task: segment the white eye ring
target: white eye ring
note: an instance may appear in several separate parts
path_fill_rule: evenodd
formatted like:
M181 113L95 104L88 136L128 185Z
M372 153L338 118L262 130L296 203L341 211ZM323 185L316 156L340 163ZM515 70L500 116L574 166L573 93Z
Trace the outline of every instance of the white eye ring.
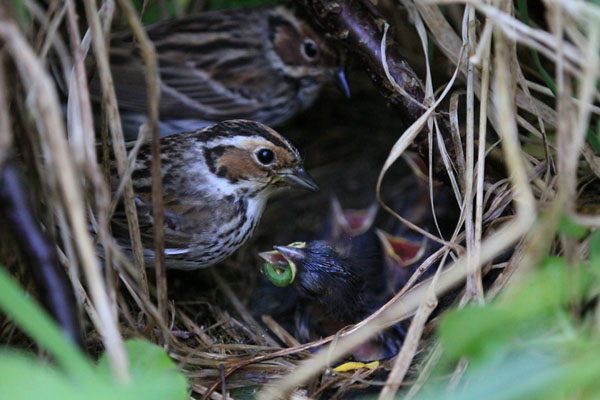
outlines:
M258 162L263 165L266 166L272 165L276 160L276 158L275 154L272 149L266 148L260 148L255 152L255 156Z
M312 60L316 59L319 53L318 48L316 44L313 40L309 39L305 39L301 46L301 51L302 53L307 59Z

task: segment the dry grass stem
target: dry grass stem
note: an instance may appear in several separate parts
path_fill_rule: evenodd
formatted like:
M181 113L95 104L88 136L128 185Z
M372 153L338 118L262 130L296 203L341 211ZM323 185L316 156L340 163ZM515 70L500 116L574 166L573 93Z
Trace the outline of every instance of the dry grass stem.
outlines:
M376 187L376 196L377 200L385 210L411 229L430 239L449 247L456 248L456 244L447 242L442 239L432 235L399 215L382 201L380 193L384 175L399 157L403 154L423 128L425 124L432 115L437 107L449 92L456 77L459 70L458 67L450 81L443 92L433 105L426 110L402 135L396 142L390 152L380 172Z
M156 276L158 307L160 314L164 320L168 320L167 310L168 306L167 287L164 257L164 218L160 146L160 138L158 126L158 115L160 96L160 78L158 72L158 65L154 46L147 36L131 3L127 0L119 0L120 5L129 23L141 49L145 65L148 99L148 119L147 123L152 139L152 207L154 227L154 265ZM168 343L168 332L163 332L164 343Z
M480 264L480 250L483 228L483 217L484 203L483 205L484 191L485 163L486 151L487 119L487 108L489 83L490 69L490 64L489 60L491 45L491 28L490 34L486 35L484 29L484 34L481 35L479 44L484 43L483 52L483 58L481 68L481 94L479 97L481 100L478 130L479 134L478 141L478 147L475 198L475 221L474 236L472 252L472 267ZM471 86L475 83L470 80L469 82ZM489 22L486 18L486 28ZM480 275L474 279L481 279ZM477 290L479 293L479 286Z
M77 239L75 245L99 319L99 324L95 327L101 332L116 379L126 382L129 378L128 363L123 346L122 339L111 311L110 304L100 273L100 265L87 228L82 192L76 174L74 165L66 138L63 122L60 116L58 97L51 79L16 26L10 22L0 23L0 36L4 41L27 87L32 106L30 110L36 117L41 142L45 147L45 156L52 170L59 171L54 177L63 201L69 207L65 209L73 234Z
M212 270L212 275L216 282L219 288L230 302L234 308L248 325L257 331L257 335L255 337L255 342L262 344L267 344L275 347L279 347L278 342L271 337L252 316L248 310L242 303L228 284L219 274L216 270Z
M437 306L438 302L433 289L434 289L435 280L433 281L427 294L417 311L408 331L400 352L396 358L393 368L387 379L386 383L379 395L379 400L387 400L395 398L398 389L402 383L411 363L421 339L423 329L431 314Z
M70 76L69 86L68 117L67 115L68 132L70 136L70 143L74 149L74 154L79 154L82 159L78 160L81 165L87 160L92 165L96 166L97 162L92 110L90 104L89 92L87 89L87 80L85 70L83 49L80 44L80 36L76 13L75 6L72 0L68 0L65 6L67 13L68 30L72 47L73 61L73 70ZM72 116L74 112L77 116Z
M264 314L261 319L268 329L269 329L283 342L290 347L301 346L301 343L270 316Z
M84 0L85 9L92 36L92 41L102 89L103 105L107 113L108 125L110 130L114 154L119 175L123 178L127 165L127 159L120 117L118 112L116 96L111 74L104 32L98 14L95 0ZM124 183L124 201L130 233L134 257L142 286L144 296L149 297L148 286L136 208L135 206L133 189L130 179Z
M464 206L467 259L469 274L467 277L467 296L477 302L483 302L483 289L481 271L479 267L479 255L477 254L474 222L473 203L474 175L475 168L474 153L475 150L474 131L475 112L474 107L474 70L475 66L469 62L467 73L466 114L466 162L464 198L465 200ZM472 7L466 6L465 12L467 27L463 27L463 32L467 32L468 51L470 55L475 51L476 45L475 20L475 11Z
M12 143L12 136L9 134L11 125L10 114L0 112L0 170L10 154ZM6 74L4 64L5 52L0 49L0 110L8 110L8 103L6 97L7 90L6 79Z

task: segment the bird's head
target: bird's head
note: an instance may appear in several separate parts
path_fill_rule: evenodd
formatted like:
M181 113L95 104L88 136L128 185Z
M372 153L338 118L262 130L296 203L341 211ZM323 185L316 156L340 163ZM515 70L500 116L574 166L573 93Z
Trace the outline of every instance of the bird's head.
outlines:
M343 67L344 59L343 53L307 22L307 17L287 5L273 8L269 15L268 23L269 29L269 38L273 51L272 62L279 67L284 74L292 78L299 79L301 84L305 86L318 86L327 81L333 82L346 96L350 94Z
M326 241L318 240L307 243L298 242L285 246L274 246L275 250L258 254L266 261L263 270L266 276L277 286L285 286L291 284L301 296L321 304L329 315L336 319L349 318L364 313L368 305L365 301L365 278L360 271L362 267L369 269L364 265L358 265L350 258L345 250L334 247Z
M288 140L272 129L260 123L246 120L231 120L218 123L202 132L206 141L203 145L204 158L209 171L225 183L247 191L249 195L254 194L270 195L278 189L288 187L302 188L312 190L318 190L318 186L305 170L303 165L303 161L298 151Z

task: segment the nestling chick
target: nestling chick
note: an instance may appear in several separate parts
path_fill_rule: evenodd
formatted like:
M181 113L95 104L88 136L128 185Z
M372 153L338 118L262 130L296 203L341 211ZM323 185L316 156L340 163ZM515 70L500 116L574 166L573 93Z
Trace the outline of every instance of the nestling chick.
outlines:
M205 126L220 121L239 118L254 120L273 126L279 125L313 103L323 83L329 80L337 82L348 95L348 88L343 71L341 54L333 47L288 5L269 6L213 11L182 19L162 22L148 26L146 30L156 49L161 80L160 117L160 130L163 135ZM134 137L147 115L147 96L143 60L131 33L115 34L111 40L110 55L111 67L124 127L130 137ZM90 90L94 101L101 102L99 77L92 75Z
M294 187L317 190L317 186L304 169L302 159L297 149L285 138L275 131L260 123L243 120L232 120L219 123L204 129L180 133L161 138L161 162L163 186L166 266L171 268L184 269L193 269L211 266L229 256L251 237L257 226L269 197L283 188ZM151 150L148 144L141 147L131 176L133 182L145 256L151 265L154 259L153 244L153 228L151 190ZM125 248L130 248L126 216L121 207L112 217L113 234ZM119 180L115 177L112 181L114 191ZM112 165L112 173L116 176L116 166Z
M295 309L296 314L295 333L300 340L311 340L319 336L331 335L345 326L357 323L370 315L386 302L404 285L416 266L415 262L421 258L425 251L425 242L416 242L392 236L373 227L377 208L373 206L366 210L343 210L336 199L332 204L332 217L324 233L327 240L315 240L307 243L298 242L285 246L274 246L275 250L259 254L266 262L263 268L268 279L277 286L290 286L298 297L296 304L288 304L288 295L272 293L273 297L286 297L284 307ZM391 357L399 350L404 334L402 326L398 324L353 351L354 359L365 361ZM274 317L289 315L291 310L284 310L281 315L276 308L265 307L257 301L258 312L271 312Z
M366 317L377 308L377 299L385 289L385 279L383 266L380 262L381 257L377 249L370 249L360 244L356 244L346 249L336 248L330 243L320 240L310 242L304 246L275 246L275 248L296 271L294 280L292 284L301 297L310 299L318 303L329 316L337 320L352 321L357 322Z

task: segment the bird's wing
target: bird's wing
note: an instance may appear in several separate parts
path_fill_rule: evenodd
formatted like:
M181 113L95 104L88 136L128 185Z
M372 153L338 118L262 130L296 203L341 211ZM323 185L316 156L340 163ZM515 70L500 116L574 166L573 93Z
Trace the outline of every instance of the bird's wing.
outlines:
M248 20L250 16L238 13L218 14L220 19L215 20L214 12L204 18L193 18L150 26L147 31L156 48L161 80L160 114L163 118L217 120L236 118L251 118L261 111L270 96L274 95L273 88L279 80L264 53L264 42L258 17L254 14L254 20ZM133 42L131 34L116 35L111 42L110 61L119 106L122 111L145 113L147 109L147 96L144 64L140 49ZM95 101L100 102L100 83L96 72L90 83L90 90ZM231 25L244 32L233 37L230 31L224 30Z
M218 218L214 215L214 204L204 204L182 201L181 196L165 195L163 199L164 223L165 247L176 250L184 250L193 245L197 246L212 239L208 233L209 229L205 226ZM137 194L135 199L142 241L145 248L153 249L154 221L151 194L147 194ZM114 213L111 223L115 237L129 238L127 221L124 206L120 203Z
M266 79L260 80L256 78L256 70L232 69L221 69L217 63L212 70L204 70L196 66L194 60L167 61L161 54L160 60L161 66L162 93L160 106L161 112L173 117L186 118L200 115L206 120L219 120L235 118L250 118L262 108L261 98L267 89Z
M129 231L126 212L123 202L120 201L111 219L111 227L113 235L121 246L127 249L131 249L132 248ZM142 244L144 248L153 249L153 228L151 207L138 204L137 210L138 212L138 220L141 234Z

